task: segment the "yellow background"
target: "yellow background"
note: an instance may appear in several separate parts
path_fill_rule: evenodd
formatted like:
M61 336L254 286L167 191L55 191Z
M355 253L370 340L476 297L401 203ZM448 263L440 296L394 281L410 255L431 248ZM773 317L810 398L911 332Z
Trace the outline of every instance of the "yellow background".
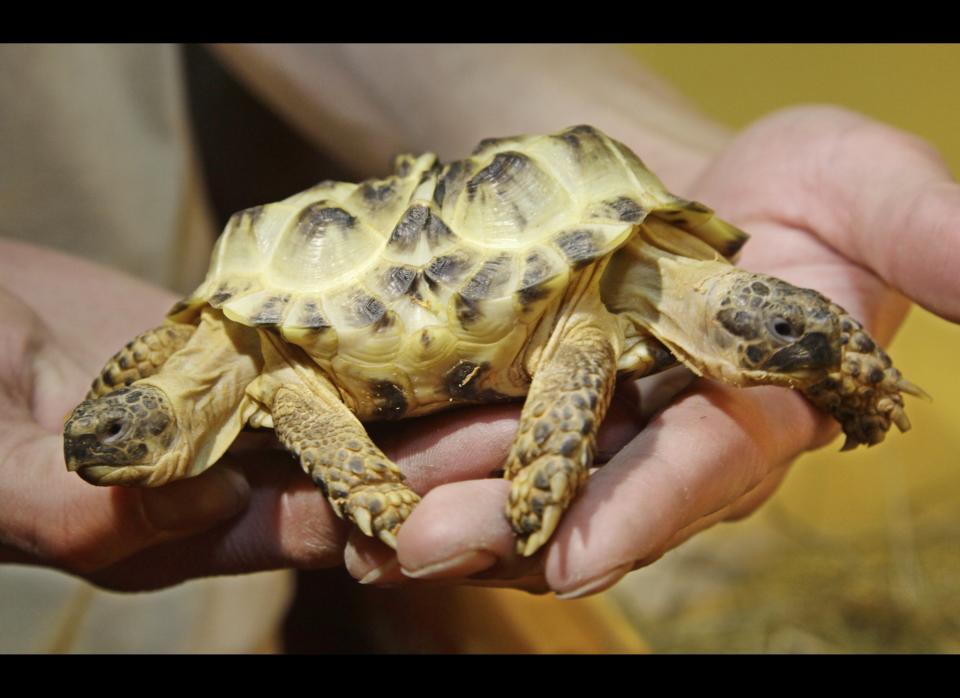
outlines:
M663 559L665 571L638 572L617 593L655 650L811 651L960 651L960 510L960 328L915 307L888 351L904 374L933 395L933 403L907 398L913 429L904 436L893 432L882 446L838 454L839 443L799 460L780 492L755 517L735 525L720 526L697 539L690 548ZM707 114L736 129L778 108L804 102L828 102L852 108L922 136L941 150L955 174L960 164L960 47L935 45L643 45L628 49L695 101ZM643 608L634 596L668 573L683 575L722 576L726 582L705 586L712 591L668 600L671 610ZM748 563L735 541L763 540Z

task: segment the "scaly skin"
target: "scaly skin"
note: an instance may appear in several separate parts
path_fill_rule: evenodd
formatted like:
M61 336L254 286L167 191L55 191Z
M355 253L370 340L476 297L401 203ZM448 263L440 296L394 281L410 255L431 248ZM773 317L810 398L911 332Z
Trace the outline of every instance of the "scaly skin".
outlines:
M842 450L850 450L861 444L872 445L882 442L892 423L903 433L912 427L903 407L902 392L925 398L927 394L904 379L886 354L864 330L860 323L838 306L830 304L839 320L841 353L838 369L830 372L827 377L802 391L805 396L819 408L831 414L842 426L846 439Z
M586 326L567 332L555 354L536 372L521 417L517 435L505 466L505 477L513 480L506 514L518 536L517 551L528 557L544 544L556 528L561 515L587 477L593 461L597 429L605 414L613 393L616 375L616 354L608 333L598 327Z
M194 334L196 327L192 325L173 323L166 323L141 334L129 342L107 362L101 372L93 382L85 399L102 397L124 386L129 386L136 381L157 374L169 357L181 349Z
M295 385L276 390L272 410L277 436L286 447L299 456L302 466L327 497L337 515L353 522L368 536L377 537L392 548L396 549L396 536L401 525L421 498L403 483L402 471L372 441L361 424L332 391L326 400L309 392L303 386Z

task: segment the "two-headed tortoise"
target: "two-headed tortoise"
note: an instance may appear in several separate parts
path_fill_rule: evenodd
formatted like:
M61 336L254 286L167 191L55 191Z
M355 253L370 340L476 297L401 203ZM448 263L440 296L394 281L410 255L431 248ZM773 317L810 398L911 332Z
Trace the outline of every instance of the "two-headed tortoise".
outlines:
M401 471L372 442L361 422L407 418L461 405L526 397L517 436L503 469L513 484L507 509L522 554L531 555L548 539L591 467L596 434L619 375L643 376L680 362L701 375L739 386L774 384L797 389L841 422L849 446L878 443L891 425L909 429L900 392L916 393L854 318L817 292L738 269L729 262L748 237L701 204L674 197L629 149L590 126L577 126L549 136L487 139L466 159L442 165L433 154L398 157L394 175L357 184L327 181L284 200L234 214L216 245L208 276L195 293L173 308L163 325L136 338L112 358L65 426L64 444L67 466L92 484L154 485L198 474L215 463L245 425L271 427L328 498L336 513L395 548L398 529L420 498L405 485Z

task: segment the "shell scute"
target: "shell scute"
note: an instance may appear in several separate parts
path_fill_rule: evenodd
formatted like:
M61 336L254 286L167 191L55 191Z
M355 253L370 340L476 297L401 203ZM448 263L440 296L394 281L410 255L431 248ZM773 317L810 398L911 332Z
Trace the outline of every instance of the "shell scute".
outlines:
M380 352L401 342L392 335L432 337L443 328L465 346L494 344L510 333L522 333L565 286L571 273L611 254L641 225L661 220L685 228L725 255L741 243L731 226L720 225L708 208L670 195L631 151L591 126L577 126L549 136L514 136L481 141L471 157L441 165L434 154L398 156L393 174L356 184L325 181L279 202L244 210L232 216L217 244L206 281L170 315L176 319L193 317L205 302L222 309L232 319L253 326L278 326L290 340L372 358L371 350L352 347L352 343L374 342Z

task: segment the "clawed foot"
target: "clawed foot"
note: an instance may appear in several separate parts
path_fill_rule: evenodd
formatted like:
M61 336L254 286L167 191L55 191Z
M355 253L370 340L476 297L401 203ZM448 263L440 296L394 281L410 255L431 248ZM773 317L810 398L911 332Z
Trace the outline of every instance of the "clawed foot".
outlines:
M403 483L390 482L355 487L345 498L339 499L329 498L339 516L353 522L368 536L378 538L394 550L397 546L396 538L400 527L420 500L419 496Z
M544 455L523 469L514 477L507 508L507 516L517 536L517 552L526 557L533 555L549 538L556 528L563 512L572 500L580 486L582 475L588 470L569 458L557 455Z

